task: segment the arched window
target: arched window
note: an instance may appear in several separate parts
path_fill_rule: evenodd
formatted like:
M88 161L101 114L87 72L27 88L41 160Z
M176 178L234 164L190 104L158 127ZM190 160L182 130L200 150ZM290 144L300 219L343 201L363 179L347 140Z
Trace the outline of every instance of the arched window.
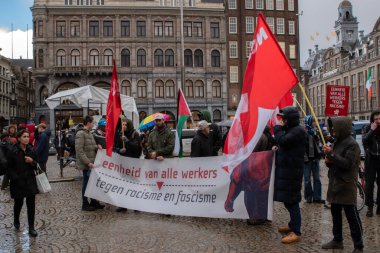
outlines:
M211 66L214 67L220 67L220 52L217 50L213 50L211 53Z
M174 98L175 96L175 92L174 81L172 80L168 80L167 82L166 80L165 87L166 92L165 90L166 96L168 98Z
M147 90L146 83L144 80L140 80L137 85L137 94L138 98L146 98L147 94Z
M123 49L121 52L121 67L130 67L130 51L127 49Z
M121 94L129 96L131 96L131 85L129 81L128 80L124 80L123 82L122 80L121 87Z
M213 80L212 87L212 94L213 98L220 98L221 96L221 83L219 81L215 80L214 82Z
M65 66L66 64L66 53L65 51L61 49L62 50L58 50L56 56L56 66Z
M198 49L196 51L195 49L194 56L194 63L195 67L203 67L203 54L202 50Z
M191 80L187 80L185 83L185 96L188 97L193 97L193 82Z
M165 52L165 66L169 67L173 67L174 65L174 53L172 49L167 49Z
M137 52L137 66L140 67L145 67L146 65L146 53L144 49L139 49Z
M41 106L46 104L45 100L47 99L49 95L48 90L46 87L47 86L43 86L40 90L40 104Z
M104 65L108 66L112 66L113 53L111 49L106 49L104 52Z
M217 109L213 111L213 122L220 122L221 120L221 111Z
M93 66L98 66L99 64L99 51L95 49L92 49L90 52L90 65Z
M193 65L193 58L192 51L190 49L186 49L184 53L184 59L185 63L184 63L186 67L192 67Z
M38 67L43 68L44 66L44 53L43 49L39 49L38 52Z
M195 82L195 97L202 98L204 97L204 85L202 81L199 80Z
M158 98L164 98L164 85L163 81L159 80L158 79L155 83L155 97Z
M163 51L161 49L157 49L156 51L155 49L154 56L154 64L156 67L160 67L164 66L163 57Z
M75 49L71 51L71 66L80 66L80 51L76 49Z

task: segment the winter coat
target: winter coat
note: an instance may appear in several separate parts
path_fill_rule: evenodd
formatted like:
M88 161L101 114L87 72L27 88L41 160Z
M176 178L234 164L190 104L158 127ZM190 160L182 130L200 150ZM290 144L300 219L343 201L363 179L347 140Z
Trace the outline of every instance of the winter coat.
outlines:
M273 146L275 146L276 145L275 140L271 135L269 126L267 126L264 131L258 142L255 147L253 151L254 152L258 152L271 150Z
M36 154L33 149L32 145L27 145L25 151L23 151L18 143L10 148L7 155L8 165L8 169L7 173L10 180L10 192L12 198L16 199L33 196L38 193L35 171L37 165L36 160ZM33 163L31 164L25 162L25 156L29 156L33 159Z
M203 131L198 130L191 143L191 157L204 157L213 156L213 147L211 142L210 141L210 136L211 135L207 136L201 132Z
M114 143L115 149L113 150L123 156L129 157L138 158L141 156L142 149L140 137L138 133L135 129L133 129L124 132L124 142L122 139L121 133L118 134L118 138L115 139L115 145ZM126 151L125 153L120 153L120 150L123 149L123 141Z
M303 176L305 145L305 133L303 128L299 124L299 114L296 108L292 107L285 107L280 112L284 113L284 118L286 119L286 123L283 127L278 125L274 127L275 139L279 148L276 155L276 164L274 190L274 200L277 201L287 203L295 203L301 201L301 192Z
M309 162L315 160L319 160L321 157L321 151L319 147L319 138L317 134L308 132L305 132L305 154L304 158L305 162ZM312 149L314 154L311 153L311 149Z
M75 137L76 162L79 170L84 170L88 169L88 164L90 163L94 163L98 148L93 135L91 134L89 130L88 130L84 128L78 130Z
M46 130L43 132L39 133L37 140L37 149L36 147L37 162L45 164L48 160L49 148L49 142L51 134L51 132L50 130Z
M329 181L327 195L327 199L330 203L346 205L356 205L357 197L357 190L356 183L359 170L360 156L360 150L359 146L355 140L351 135L351 131L352 125L351 120L347 117L337 117L331 119L336 139L335 143L334 143L332 152L326 155L327 158L326 163L329 169L328 173Z
M96 144L97 144L101 145L103 149L106 149L106 141L105 132L101 131L103 130L98 129L93 133Z
M201 112L201 118L202 120L206 120L209 123L213 123L209 126L210 128L210 140L212 144L213 151L212 152L212 156L218 156L218 152L219 150L222 146L223 139L222 134L217 124L211 122L211 115L209 111L205 110Z
M175 138L174 134L169 128L165 126L165 129L164 129L160 131L155 127L149 135L148 142L148 151L149 153L154 152L156 152L157 156L162 156L166 158L173 157L173 152L175 144Z
M367 155L369 155L372 157L376 158L380 158L380 128L377 128L374 132L369 126L369 130L365 132L362 136L363 147L365 148Z

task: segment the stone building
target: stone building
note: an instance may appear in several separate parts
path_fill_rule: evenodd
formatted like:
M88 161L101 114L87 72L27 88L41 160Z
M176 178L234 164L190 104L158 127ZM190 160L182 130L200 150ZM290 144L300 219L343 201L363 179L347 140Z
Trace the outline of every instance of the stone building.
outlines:
M336 44L332 47L325 49L319 49L317 45L314 50L309 50L309 58L304 65L305 75L301 79L309 80L306 85L307 92L314 110L318 118L323 122L326 120L325 115L326 85L344 85L350 87L349 116L356 120L361 120L368 119L372 110L379 107L380 59L380 17L377 21L372 30L369 34L364 35L364 31L359 31L357 18L354 16L352 4L346 0L341 2L338 8L338 18L335 22ZM372 97L369 98L367 90L365 86L369 71L371 71L370 81L372 84Z
M36 83L36 117L47 113L47 107L44 100L56 92L86 85L108 88L111 80L112 59L116 60L121 93L134 97L140 114L140 120L152 113L160 111L170 115L173 123L176 119L176 104L177 88L181 86L181 22L178 1L172 0L53 0L35 0L32 10L34 26L34 33L33 37L35 66L33 73ZM225 24L225 17L223 0L184 0L184 50L185 80L183 88L190 108L193 112L194 120L198 119L199 111L208 109L216 122L226 118L227 110L227 92ZM55 120L72 118L76 122L81 120L83 110L63 101L62 105L55 112ZM48 115L53 125L53 112Z

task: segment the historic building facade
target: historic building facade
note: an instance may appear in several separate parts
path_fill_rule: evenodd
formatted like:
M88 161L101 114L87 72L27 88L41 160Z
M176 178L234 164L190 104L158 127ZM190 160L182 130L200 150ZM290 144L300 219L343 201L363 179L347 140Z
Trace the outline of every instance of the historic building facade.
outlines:
M260 12L264 15L268 24L290 62L294 71L299 75L300 74L299 53L299 25L298 0L226 0L226 17L227 25L226 29L227 45L228 103L228 116L230 117L234 115L240 99L242 85L248 60L251 50L254 31L257 24L257 17ZM295 97L301 97L299 92L296 87L293 92Z
M325 115L326 85L341 85L350 86L349 115L353 120L361 120L368 119L372 110L379 108L380 58L380 17L377 21L372 31L368 34L364 36L364 31L359 31L357 18L353 15L353 7L351 3L345 0L340 3L338 10L338 18L335 24L335 31L337 36L337 40L335 46L325 49L319 49L317 45L314 50L309 50L309 58L304 66L305 74L302 79L308 80L306 86L307 92L314 110L318 118L323 122L326 120ZM366 87L366 81L370 71L370 81L372 85L372 97L369 98Z
M87 85L109 88L112 69L112 59L116 60L121 93L134 97L140 114L140 119L154 112L166 112L175 120L177 108L176 104L177 88L181 86L181 62L183 54L185 69L185 81L183 87L186 98L196 120L201 110L209 110L215 122L225 119L227 114L227 80L226 67L227 63L225 33L225 17L223 0L194 0L184 1L184 51L181 55L181 30L180 9L176 0L124 0L36 0L32 8L34 27L34 54L35 64L33 74L36 81L36 117L47 113L47 107L44 101L47 97L59 91ZM76 109L73 105L63 103L56 112L56 118L71 118L78 122L82 116L82 109ZM53 124L53 114L49 113L50 123Z

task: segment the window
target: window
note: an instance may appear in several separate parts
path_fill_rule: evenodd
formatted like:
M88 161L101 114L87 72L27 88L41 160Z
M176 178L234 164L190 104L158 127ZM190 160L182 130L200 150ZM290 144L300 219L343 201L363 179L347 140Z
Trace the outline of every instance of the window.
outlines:
M113 53L111 49L106 49L104 52L104 65L109 66L113 65L112 64L113 57Z
M39 38L42 38L43 36L43 22L42 20L38 20L38 33L37 33Z
M165 21L165 36L168 37L173 37L174 33L173 35L173 22L171 21Z
M214 67L220 67L220 52L217 50L213 50L211 53L211 66Z
M89 36L92 37L98 37L99 35L99 21L89 21Z
M203 54L202 50L198 49L196 51L195 49L194 56L194 63L195 67L203 67Z
M76 49L75 49L71 51L71 66L80 66L80 51Z
M123 49L121 52L121 66L124 67L130 67L130 51L127 49Z
M98 66L99 64L99 54L98 50L94 49L93 48L90 52L90 65L93 66Z
M184 36L187 37L191 37L192 35L192 23L190 22L184 22Z
M113 21L107 20L108 21L103 21L103 36L108 37L113 36Z
M174 86L174 82L172 80L168 80L165 85L166 95L167 98L174 98L174 90L175 92Z
M173 50L169 49L168 48L165 52L165 66L169 67L173 67L174 65L174 54Z
M221 96L221 84L220 82L215 80L215 81L212 82L212 97L215 98L220 98Z
M211 38L219 38L220 34L219 29L219 22L211 22L210 25Z
M137 21L137 36L140 37L145 37L146 35L146 28L145 21Z
M272 17L266 17L266 20L269 27L273 33L275 32L274 25L274 18Z
M159 80L158 79L155 83L155 97L158 98L164 98L164 85L163 81Z
M295 35L295 21L289 21L289 35Z
M254 17L248 16L246 18L246 33L253 33L254 31Z
M285 55L286 53L286 46L285 42L278 42L280 47L284 53Z
M161 21L155 21L154 24L154 36L157 37L162 37L163 35L163 22Z
M43 66L44 68L44 54L43 49L39 49L38 52L38 67L42 68Z
M253 42L251 41L246 41L246 57L249 58L251 53L252 47Z
M264 9L264 0L256 0L256 9Z
M284 18L277 18L277 34L285 34L285 23Z
M129 81L127 80L123 80L121 84L121 94L129 96L131 96L131 85Z
M56 56L56 66L65 66L66 64L66 52L63 50L58 50Z
M220 122L221 120L221 111L219 110L214 110L213 115L213 121L216 122Z
M140 67L145 67L146 65L146 53L144 49L139 49L137 52L137 66Z
M193 23L194 35L196 37L201 37L203 36L202 29L202 23L200 22L195 22Z
M146 98L147 94L147 91L146 82L142 80L140 80L137 85L137 94L138 98Z
M191 80L187 80L185 83L185 96L188 97L193 97L193 82Z
M190 49L186 49L184 53L184 62L186 63L184 63L186 67L192 67L193 65L192 51Z
M195 88L194 86L195 90L195 97L202 98L204 97L204 85L202 81L199 80L195 82Z
M229 20L229 33L232 34L236 34L237 32L237 18L235 17L230 17Z
M274 0L266 0L266 9L269 10L274 10Z
M229 44L229 57L232 58L238 58L238 42L236 41L230 41Z
M164 66L163 57L163 51L161 49L157 49L156 51L155 49L154 56L154 64L156 67L160 67Z
M70 24L70 33L71 37L79 37L80 35L80 22L78 21L71 21Z
M276 10L284 10L284 0L276 0Z
M230 66L230 82L233 83L238 83L238 66Z
M124 37L129 37L130 35L130 21L121 21L121 36Z
M48 98L49 94L48 89L44 86L43 86L40 91L40 105L45 105L46 103L46 101L44 101Z
M228 0L228 8L231 9L236 9L237 8L236 3L237 0Z
M245 0L245 9L253 9L253 0Z
M288 10L290 11L294 11L295 9L294 4L294 0L288 0Z
M296 59L296 46L294 45L289 45L289 59Z
M64 21L57 21L56 24L56 37L65 37L66 35L66 22Z

